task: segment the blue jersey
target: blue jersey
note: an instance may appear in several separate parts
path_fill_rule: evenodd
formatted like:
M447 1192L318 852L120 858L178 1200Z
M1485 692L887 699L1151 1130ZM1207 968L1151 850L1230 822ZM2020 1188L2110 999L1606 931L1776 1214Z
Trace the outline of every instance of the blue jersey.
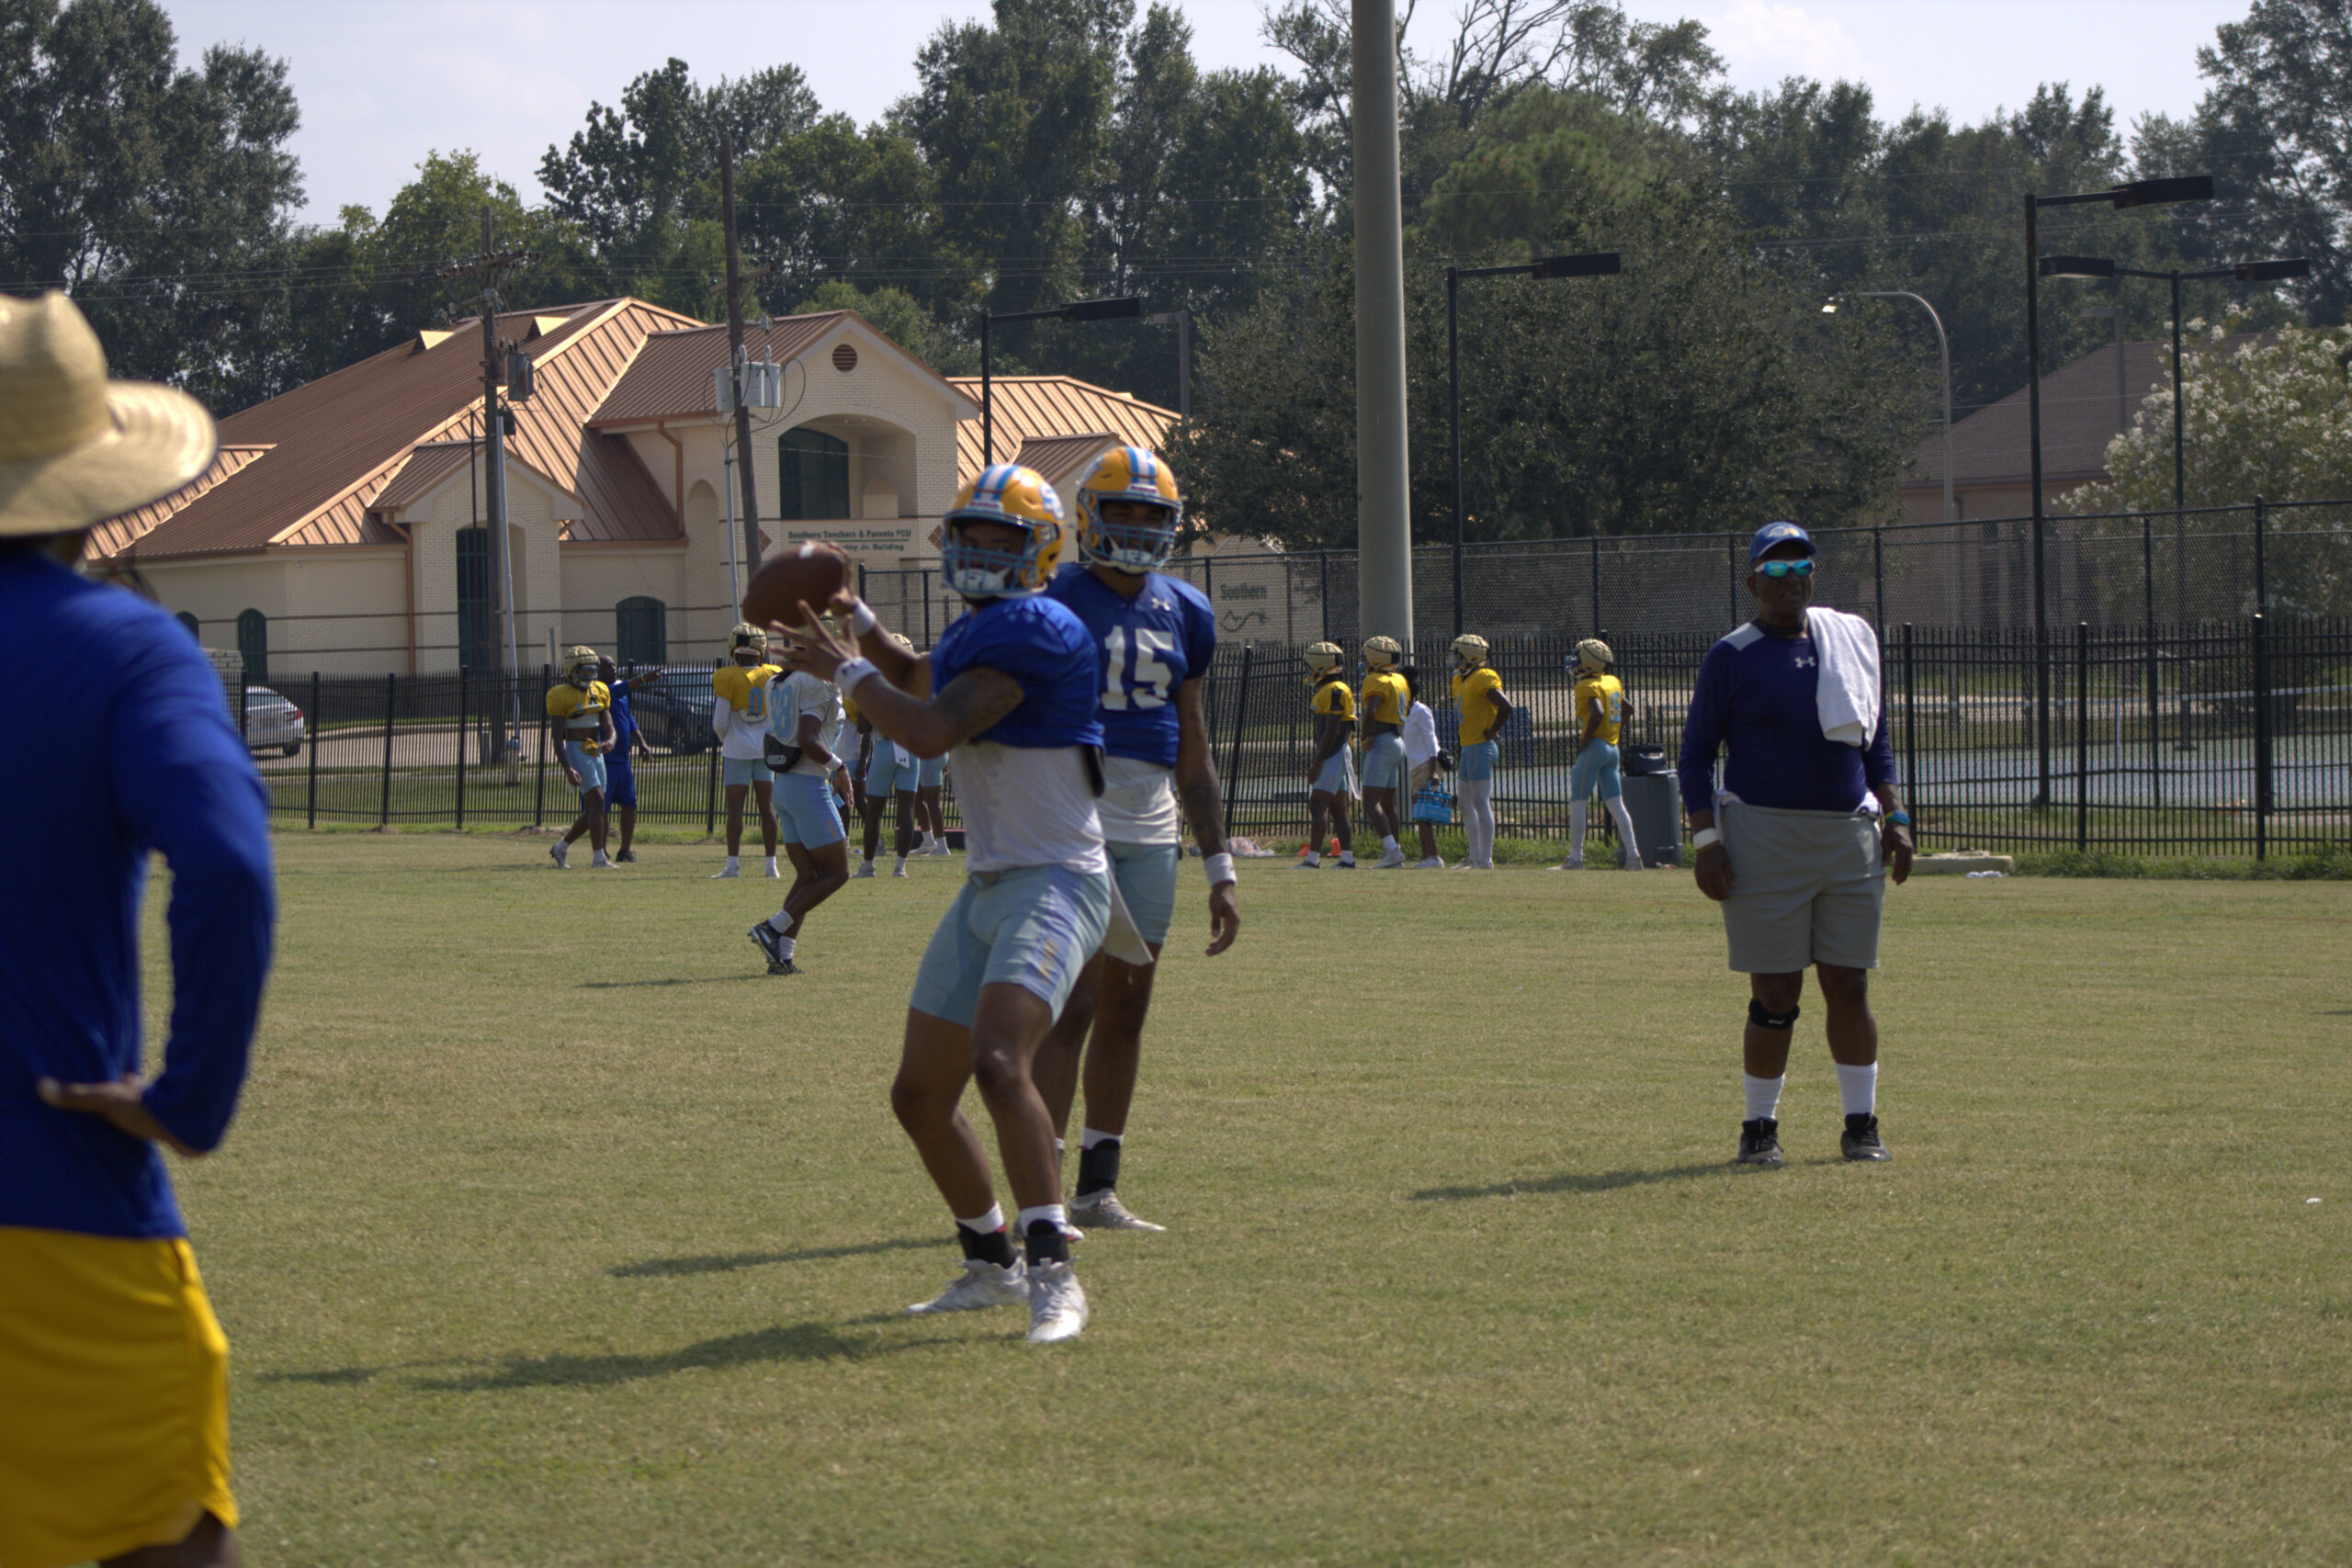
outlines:
M611 699L610 713L616 739L607 764L616 763L628 768L639 732L628 701L629 682L616 680L608 685Z
M152 852L161 852L173 871L169 913L173 1001L162 1070L144 1091L146 1108L180 1140L199 1151L218 1145L236 1107L267 966L275 908L266 792L231 717L220 682L194 640L167 613L119 588L91 583L44 557L20 552L0 557L0 668L10 671L12 715L18 735L38 738L38 753L0 773L0 818L15 826L0 915L0 1224L142 1240L186 1234L157 1149L95 1115L50 1108L37 1097L36 1081L105 1082L141 1068L140 911Z
M1046 592L1077 614L1100 649L1100 716L1109 754L1173 768L1177 758L1179 725L1173 693L1186 680L1205 675L1216 646L1216 622L1209 600L1187 582L1155 572L1145 575L1142 590L1132 600L1115 592L1082 565L1061 570Z
M1027 749L1102 745L1104 732L1097 719L1095 645L1084 624L1065 605L1042 594L983 602L950 626L931 653L933 690L936 694L969 668L991 668L1015 679L1023 693L1022 705L972 740Z
M1693 692L1677 772L1687 809L1712 809L1714 799L1711 776L1718 748L1727 748L1722 788L1752 806L1791 810L1852 811L1863 803L1867 785L1894 783L1894 772L1883 701L1872 741L1866 749L1830 739L1823 733L1817 708L1818 653L1812 638L1774 636L1749 623L1717 641L1704 659Z

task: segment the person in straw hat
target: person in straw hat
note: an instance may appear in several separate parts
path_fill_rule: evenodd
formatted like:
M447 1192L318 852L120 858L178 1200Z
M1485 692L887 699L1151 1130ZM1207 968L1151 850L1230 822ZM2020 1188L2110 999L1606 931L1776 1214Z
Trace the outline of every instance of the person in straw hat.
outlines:
M0 773L0 812L40 828L13 847L8 897L0 906L0 1564L29 1568L85 1562L224 1565L239 1562L227 1443L226 1343L206 1297L158 1145L195 1157L219 1145L237 1104L270 954L275 907L266 794L203 652L165 610L119 588L87 581L74 570L92 525L187 486L212 463L214 422L194 400L164 387L109 380L96 335L66 297L0 300L0 667L12 670L16 721L42 740L41 765ZM151 851L170 863L174 1002L161 1074L142 1079L138 911Z

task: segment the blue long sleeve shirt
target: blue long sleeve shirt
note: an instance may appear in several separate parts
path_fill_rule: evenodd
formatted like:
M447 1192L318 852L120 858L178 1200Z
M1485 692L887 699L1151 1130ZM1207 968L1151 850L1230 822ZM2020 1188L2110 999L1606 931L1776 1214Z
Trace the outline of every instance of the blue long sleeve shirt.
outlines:
M218 1145L236 1108L269 959L275 905L266 791L229 716L220 682L187 631L161 609L119 588L91 583L49 559L19 552L0 557L0 670L8 679L15 759L0 774L0 818L11 829L6 897L0 897L0 1224L150 1240L186 1234L159 1150L96 1115L52 1109L37 1098L36 1080L109 1081L142 1066L138 928L151 851L170 863L174 1002L162 1068L144 1094L149 1111L178 1138L198 1151Z
M1686 810L1712 809L1714 803L1713 765L1719 750L1725 750L1722 787L1744 802L1767 808L1850 812L1864 803L1869 786L1894 782L1894 770L1882 690L1881 710L1871 743L1860 749L1825 737L1817 711L1818 654L1813 639L1770 635L1751 621L1715 642L1702 663L1685 727L1677 773Z

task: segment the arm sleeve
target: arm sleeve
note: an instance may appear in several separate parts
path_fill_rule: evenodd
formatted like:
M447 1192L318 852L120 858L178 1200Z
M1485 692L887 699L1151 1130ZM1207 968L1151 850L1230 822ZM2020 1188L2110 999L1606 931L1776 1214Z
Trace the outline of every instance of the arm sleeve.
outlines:
M1734 649L1719 641L1704 658L1694 687L1683 733L1677 772L1685 812L1713 809L1713 775L1714 761L1727 731L1731 667Z
M1884 683L1882 680L1882 701L1872 740L1865 750L1863 757L1865 783L1871 786L1895 783L1896 774L1891 744Z
M219 681L186 637L165 637L150 628L150 642L130 663L141 671L135 699L119 700L108 716L110 763L118 808L135 834L162 852L174 873L168 919L175 989L162 1072L143 1095L148 1109L177 1139L202 1152L219 1145L237 1106L269 963L276 910L266 790L228 716Z
M710 723L714 734L723 742L730 736L732 728L729 721L732 714L732 706L724 695L715 697L711 715Z

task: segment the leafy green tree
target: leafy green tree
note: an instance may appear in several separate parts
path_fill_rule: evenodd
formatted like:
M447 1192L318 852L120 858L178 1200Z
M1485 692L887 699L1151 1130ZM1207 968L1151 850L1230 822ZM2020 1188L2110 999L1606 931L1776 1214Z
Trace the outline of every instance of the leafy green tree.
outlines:
M812 295L794 309L793 315L839 310L854 311L878 331L940 374L950 376L977 375L979 367L977 344L953 335L906 291L887 286L868 292L843 278L820 283Z

